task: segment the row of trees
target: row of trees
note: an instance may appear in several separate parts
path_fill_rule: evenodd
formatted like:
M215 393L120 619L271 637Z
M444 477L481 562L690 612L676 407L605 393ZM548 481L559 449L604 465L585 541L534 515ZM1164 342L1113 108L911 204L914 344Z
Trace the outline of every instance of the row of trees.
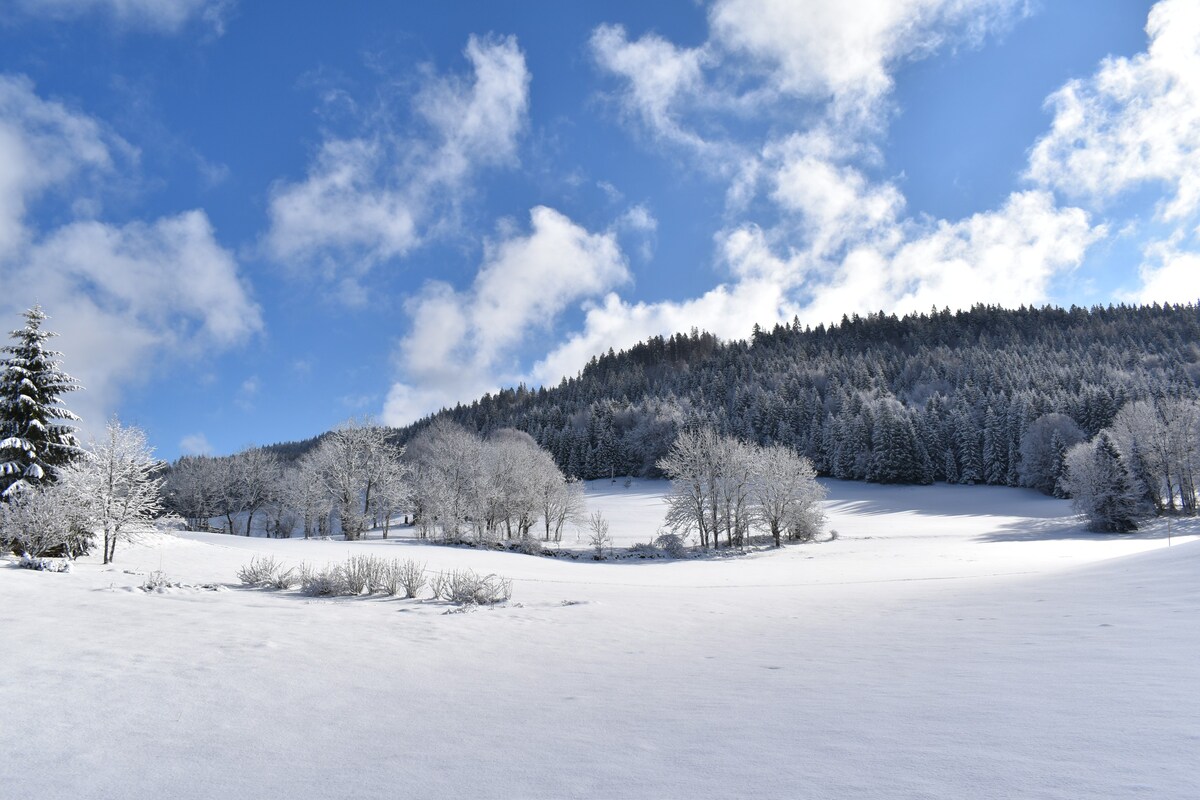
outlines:
M496 431L486 440L452 423L435 424L404 448L394 443L391 430L363 420L353 420L324 435L317 446L287 466L274 452L253 448L229 457L188 456L180 459L170 470L166 488L170 506L195 528L206 528L214 518L224 518L227 531L252 535L256 517L269 536L289 537L299 529L306 538L339 532L352 541L369 529L381 526L386 539L395 516L412 517L421 537L452 541L493 542L503 540L560 540L564 525L582 514L582 486L566 480L550 456L526 434L511 430Z
M549 454L527 434L511 429L498 430L486 438L443 419L424 430L408 447L412 466L413 506L421 536L486 543L514 539L528 543L539 536L542 541L560 541L566 522L580 522L584 511L583 486L577 481L568 480Z
M1153 401L1135 401L1123 407L1110 425L1090 441L1079 442L1065 452L1061 488L1072 497L1077 509L1086 515L1093 530L1122 532L1136 530L1138 518L1151 514L1197 514L1197 477L1200 466L1200 401L1189 398L1161 398Z
M302 529L305 538L340 532L349 540L360 539L365 531L382 523L386 539L392 518L410 502L409 466L403 458L404 450L390 439L390 431L367 420L350 420L324 436L318 446L287 466L275 453L256 447L228 457L185 456L172 466L166 488L169 505L195 529L207 528L213 518L224 518L228 532L252 535L257 517L267 535L285 538Z
M719 434L710 428L681 432L658 467L672 479L666 525L678 534L697 534L702 547L719 548L722 533L727 547L741 547L747 543L751 530L757 528L769 533L776 547L781 546L784 535L793 540L811 540L824 522L819 504L825 493L818 483L811 462L791 450L777 445L762 447Z

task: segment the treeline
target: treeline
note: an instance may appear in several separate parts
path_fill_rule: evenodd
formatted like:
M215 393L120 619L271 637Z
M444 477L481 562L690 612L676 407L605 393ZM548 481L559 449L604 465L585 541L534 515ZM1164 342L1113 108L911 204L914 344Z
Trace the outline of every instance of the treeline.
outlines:
M386 540L395 518L414 524L420 538L477 544L514 543L529 551L540 549L540 541L560 541L565 524L583 518L583 486L565 476L550 456L523 432L501 429L485 438L445 420L428 426L405 447L398 443L393 431L366 420L351 420L321 437L318 444L290 463L269 448L254 448L226 457L185 456L172 465L166 479L165 495L168 508L186 519L192 529L204 530L217 519L225 532L250 536L258 531L278 539L299 535L309 538L342 534L348 540L361 539L368 530L381 529Z
M659 476L658 464L681 430L703 427L761 446L781 445L807 457L820 475L885 483L977 483L1033 487L1060 494L1065 451L1111 426L1121 410L1137 400L1153 404L1196 397L1200 374L1200 308L1190 305L1002 309L988 306L899 317L882 314L847 317L831 327L793 324L755 331L749 341L723 342L701 331L649 339L625 351L595 357L579 375L552 388L506 390L448 410L398 432L401 441L413 437L434 420L449 419L482 434L501 428L522 429L548 450L567 475L587 479L616 475Z

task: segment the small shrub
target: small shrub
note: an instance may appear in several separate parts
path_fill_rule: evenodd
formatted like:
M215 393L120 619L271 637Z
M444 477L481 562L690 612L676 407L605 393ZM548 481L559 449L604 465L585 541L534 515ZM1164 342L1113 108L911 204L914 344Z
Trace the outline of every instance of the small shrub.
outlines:
M287 590L292 588L298 584L298 576L295 568L290 568L286 570L279 569L270 580L268 584L271 588L279 590Z
M426 584L425 569L425 564L419 564L412 559L395 563L393 574L399 588L404 588L405 598L415 598Z
M307 596L333 596L347 593L348 584L345 580L342 568L338 565L327 565L324 569L317 571L303 564L299 568L298 580L300 585L300 591Z
M237 576L242 583L249 586L271 586L277 579L283 566L270 556L254 556L248 564L239 569Z
M594 551L593 556L594 560L603 560L611 550L613 540L609 532L609 523L598 510L590 516L588 522L589 534L589 543Z
M160 591L175 586L167 577L163 570L154 570L148 574L141 587L145 591L149 592L154 591Z
M65 559L61 560L57 559L30 556L27 552L20 557L16 565L21 568L56 573L68 573L72 570L70 561Z
M510 600L512 591L512 581L493 574L481 576L471 570L454 570L446 578L439 597L457 605L490 605Z
M659 547L651 543L634 543L629 549L631 555L641 558L659 558L662 554Z
M518 552L528 555L541 555L543 551L543 546L541 541L534 537L526 535L521 538L516 544L514 549Z
M387 582L387 574L389 570L389 563L381 557L369 555L356 555L348 557L345 564L342 568L343 579L345 584L345 593L355 595L370 594L376 591L383 591Z
M670 558L684 558L687 554L687 538L681 534L667 532L659 535L655 540L655 544Z
M447 590L448 582L448 575L441 572L435 572L430 579L429 583L434 599L449 599Z

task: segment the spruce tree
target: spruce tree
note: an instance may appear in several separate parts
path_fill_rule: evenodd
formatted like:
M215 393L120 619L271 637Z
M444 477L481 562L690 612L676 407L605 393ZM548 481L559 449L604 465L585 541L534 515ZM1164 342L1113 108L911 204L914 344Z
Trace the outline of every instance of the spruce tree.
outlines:
M10 333L14 343L0 349L6 355L0 365L0 496L7 500L16 493L55 480L58 470L76 458L81 451L73 426L65 423L79 420L78 416L61 405L61 395L79 388L76 380L62 371L56 358L62 354L45 348L46 341L58 334L40 329L47 317L38 305L24 312L26 326Z

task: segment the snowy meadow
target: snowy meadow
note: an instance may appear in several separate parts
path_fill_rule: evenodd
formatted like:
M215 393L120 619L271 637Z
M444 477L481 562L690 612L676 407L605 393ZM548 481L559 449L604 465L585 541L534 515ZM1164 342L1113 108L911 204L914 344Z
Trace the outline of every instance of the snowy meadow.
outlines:
M250 538L211 533L146 531L110 566L89 555L63 575L5 567L0 585L1 668L29 689L9 696L0 733L10 752L31 754L35 765L10 772L6 797L450 796L561 797L1075 797L1100 796L1195 797L1200 788L1190 757L1200 737L1200 702L1195 700L1198 528L1176 521L1169 547L1165 519L1123 536L1087 533L1067 502L1022 489L956 486L890 487L825 480L829 537L736 557L596 562L428 544L402 526L384 542L374 530L358 541ZM460 607L429 598L307 597L298 592L243 588L236 573L256 555L317 565L363 554L418 560L431 572L470 569L513 579L512 600L492 607ZM589 482L586 506L607 516L617 545L649 540L664 520L666 481ZM585 533L566 532L562 545L587 550Z

